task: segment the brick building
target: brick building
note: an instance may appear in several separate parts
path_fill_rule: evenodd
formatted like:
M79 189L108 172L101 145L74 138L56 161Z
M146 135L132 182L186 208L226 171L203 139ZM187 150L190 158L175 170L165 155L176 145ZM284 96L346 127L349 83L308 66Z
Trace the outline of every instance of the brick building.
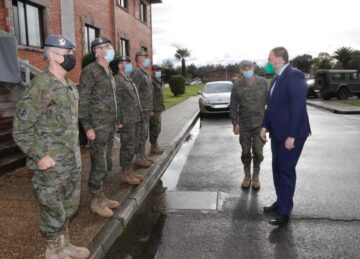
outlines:
M77 66L68 76L77 83L80 77L81 69L81 58L90 51L90 43L97 36L107 36L112 40L115 50L122 54L128 55L134 60L135 53L140 49L147 50L152 61L152 4L161 3L163 0L0 0L0 30L16 37L18 46L17 47L20 65L24 59L30 63L31 77L36 73L36 69L43 70L46 64L43 59L43 44L46 37L50 34L61 34L73 41L76 45ZM24 84L13 85L2 81L0 76L0 155L8 153L7 147L1 147L11 136L9 134L16 103L22 91ZM0 157L0 171L2 162Z

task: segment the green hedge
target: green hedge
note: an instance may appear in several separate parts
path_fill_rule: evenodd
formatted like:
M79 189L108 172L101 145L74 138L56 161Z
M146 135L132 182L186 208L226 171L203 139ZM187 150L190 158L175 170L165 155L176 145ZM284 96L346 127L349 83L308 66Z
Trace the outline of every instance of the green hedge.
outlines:
M170 88L172 92L174 95L175 96L181 95L185 93L185 79L183 76L179 75L174 75L176 76L171 77L169 81Z

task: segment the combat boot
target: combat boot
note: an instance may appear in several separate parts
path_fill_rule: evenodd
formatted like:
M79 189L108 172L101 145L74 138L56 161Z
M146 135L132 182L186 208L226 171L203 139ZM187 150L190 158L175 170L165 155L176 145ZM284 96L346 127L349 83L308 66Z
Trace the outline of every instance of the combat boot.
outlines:
M157 145L152 145L150 151L150 155L159 155L164 153L165 149Z
M152 164L146 160L141 156L137 156L137 158L135 162L136 165L140 167L147 168L151 167Z
M72 259L68 255L64 250L63 248L64 242L64 237L65 236L61 235L59 237L53 240L47 240L47 246L45 254L45 259Z
M93 194L93 198L91 202L91 206L90 207L92 212L102 217L109 218L113 216L113 211L107 207L107 204L105 199L101 196L101 192L99 192Z
M123 170L122 174L121 179L120 179L122 183L126 183L132 185L138 185L140 182L140 180L133 175L131 173L130 169L127 169Z
M251 183L251 178L250 167L244 167L244 171L245 175L241 185L242 188L246 189L250 187Z
M131 175L136 178L140 180L141 182L144 178L144 176L136 173L133 167L129 167L131 168L129 170Z
M70 243L70 233L68 228L67 225L64 229L63 233L64 239L63 247L63 251L72 258L79 258L77 259L88 258L90 255L90 253L88 249L84 247L78 247Z
M150 163L153 164L155 161L149 157L144 154L143 153L143 158Z
M109 209L115 209L119 207L120 205L121 204L117 201L109 199L106 197L104 191L101 191L100 193L101 197L104 201L106 205Z
M260 188L260 184L259 177L260 169L258 168L253 168L252 184L252 188L255 190L259 190Z

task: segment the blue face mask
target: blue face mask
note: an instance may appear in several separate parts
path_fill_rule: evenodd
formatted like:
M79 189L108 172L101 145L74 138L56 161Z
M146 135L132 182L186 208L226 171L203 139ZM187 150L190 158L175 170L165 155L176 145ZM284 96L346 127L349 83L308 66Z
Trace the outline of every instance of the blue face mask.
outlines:
M132 64L130 63L129 63L125 66L124 71L126 74L131 74L133 70Z
M252 78L254 74L254 71L252 70L248 70L250 71L244 71L243 74L245 78Z
M155 78L159 78L157 79L161 78L161 71L156 71L155 74Z
M113 61L115 54L115 53L114 49L108 49L110 50L106 50L106 54L105 54L104 58L109 64L112 60Z
M150 64L150 60L147 58L145 59L143 64L145 68L149 67Z

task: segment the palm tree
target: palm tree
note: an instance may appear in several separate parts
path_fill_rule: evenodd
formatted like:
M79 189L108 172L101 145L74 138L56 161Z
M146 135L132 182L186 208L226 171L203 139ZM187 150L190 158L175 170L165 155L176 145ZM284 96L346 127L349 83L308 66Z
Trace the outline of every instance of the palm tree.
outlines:
M354 51L352 48L348 47L342 47L338 49L334 52L334 53L333 57L339 61L344 69L349 67L349 63L352 58L353 53Z
M188 49L184 48L179 48L176 50L175 57L176 59L181 61L182 74L185 78L186 74L186 69L185 58L190 57L191 53Z

